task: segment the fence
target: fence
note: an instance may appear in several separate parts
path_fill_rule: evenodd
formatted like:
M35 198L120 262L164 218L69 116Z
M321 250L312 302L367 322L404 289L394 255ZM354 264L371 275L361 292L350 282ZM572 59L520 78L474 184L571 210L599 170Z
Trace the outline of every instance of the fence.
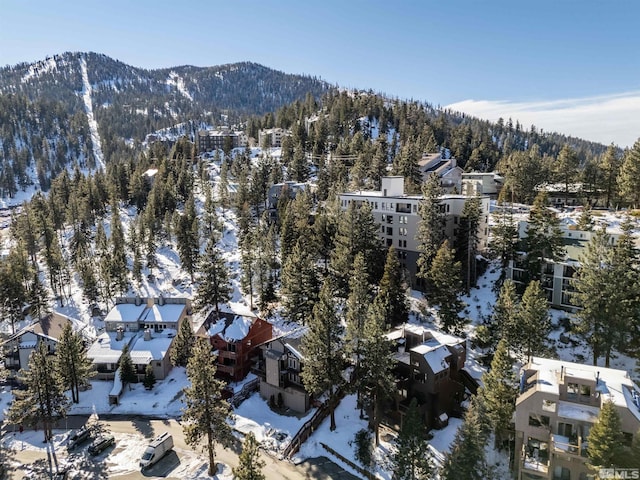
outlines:
M348 465L366 478L370 480L376 479L375 475L369 471L357 465L330 447L325 444L320 442L323 448L329 452Z
M230 399L230 403L235 407L236 407L249 396L250 396L252 392L256 391L258 387L260 382L260 378L256 378L244 384L240 391L235 393Z

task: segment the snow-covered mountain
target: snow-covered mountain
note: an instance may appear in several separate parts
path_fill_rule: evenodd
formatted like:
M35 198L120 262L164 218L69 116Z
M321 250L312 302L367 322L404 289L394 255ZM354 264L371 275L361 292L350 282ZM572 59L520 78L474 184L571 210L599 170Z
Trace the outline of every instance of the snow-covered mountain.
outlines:
M333 87L326 82L313 77L287 74L253 63L246 62L210 67L183 66L154 70L136 68L100 54L76 52L60 54L34 63L24 63L0 69L0 197L11 197L18 191L32 185L47 190L51 180L63 169L76 162L83 168L92 169L102 167L111 160L127 159L148 134L180 124L190 124L192 133L201 124L218 125L224 121L233 124L251 115L262 115L310 95L317 98Z

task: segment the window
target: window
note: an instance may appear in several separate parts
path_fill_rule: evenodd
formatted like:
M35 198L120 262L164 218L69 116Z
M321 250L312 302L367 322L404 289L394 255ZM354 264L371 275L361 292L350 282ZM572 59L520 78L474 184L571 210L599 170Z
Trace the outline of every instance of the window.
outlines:
M590 397L591 393L591 389L590 386L586 385L580 385L580 395L583 396Z
M542 404L542 410L548 412L555 412L556 410L556 402L551 400L543 399Z
M567 393L568 397L572 398L577 396L579 392L579 385L576 383L568 383L567 386Z
M530 414L528 423L530 426L539 427L546 427L550 425L550 417L544 415Z

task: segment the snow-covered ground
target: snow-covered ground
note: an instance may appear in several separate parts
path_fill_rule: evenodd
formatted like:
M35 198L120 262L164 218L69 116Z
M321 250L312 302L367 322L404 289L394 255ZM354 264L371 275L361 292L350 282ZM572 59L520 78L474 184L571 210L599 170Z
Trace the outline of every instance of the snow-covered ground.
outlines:
M70 414L137 414L163 418L178 418L181 414L183 389L188 382L183 368L175 368L165 380L158 382L153 390L147 392L141 384L126 388L119 405L108 405L108 395L113 382L93 381L91 389L80 394L80 404L72 406ZM232 422L235 429L242 434L253 432L266 449L276 453L282 450L296 433L313 414L313 409L303 417L277 415L258 394L254 394L237 407ZM327 456L347 469L351 469L322 447L323 442L355 463L354 444L355 433L366 427L366 422L360 419L354 396L346 396L336 410L337 430L329 431L329 419L325 420L295 456L295 462L318 456ZM144 270L141 284L132 286L128 295L178 297L192 297L195 289L189 277L180 268L179 256L174 245L165 243L159 246L157 253L158 265L150 279L148 271ZM222 235L219 245L232 271L231 275L233 291L228 307L237 312L250 312L250 301L240 287L240 255L238 247L236 217L230 210L218 210L223 223ZM493 287L499 273L498 268L491 263L471 293L462 299L468 304L464 314L471 320L465 332L471 337L476 326L491 314L496 297ZM87 330L96 336L105 326L100 318L91 316L89 306L82 296L82 290L74 279L72 294L63 307L55 305L56 310L87 325ZM559 320L571 314L551 310L555 328L549 342L560 358L569 361L590 361L590 350L581 342L565 344L559 340L563 330ZM116 462L113 468L136 469L140 450L146 444L147 438L123 435L117 438L118 448L109 457L109 462ZM446 429L432 431L431 447L436 460L440 462L448 450L461 421L452 417ZM413 291L411 295L411 322L437 327L437 312L428 306L420 293ZM393 451L393 433L385 431L381 436L381 442L374 455L378 462L376 473L380 479L390 479L390 456ZM195 452L184 452L184 457L177 475L182 478L197 478L205 473L202 458ZM20 438L20 445L14 438L5 438L6 446L16 449L42 449L41 434L26 431ZM300 327L283 319L280 310L275 309L267 319L273 323L275 335L287 332ZM481 353L469 348L466 369L478 380L486 369L479 361ZM612 367L632 371L636 361L618 354L612 361ZM119 212L126 236L135 215L134 208L121 208ZM11 399L11 392L6 390L0 393L0 408L2 417ZM504 465L504 454L487 449L491 463ZM217 165L210 161L210 170L214 182L219 172ZM66 432L57 432L55 441L61 443L65 440ZM201 191L197 198L197 207L202 208L204 196ZM259 153L259 149L252 149L252 162ZM230 472L224 472L217 478L229 478ZM272 150L272 156L280 154L277 150ZM109 232L109 225L105 223L105 231Z

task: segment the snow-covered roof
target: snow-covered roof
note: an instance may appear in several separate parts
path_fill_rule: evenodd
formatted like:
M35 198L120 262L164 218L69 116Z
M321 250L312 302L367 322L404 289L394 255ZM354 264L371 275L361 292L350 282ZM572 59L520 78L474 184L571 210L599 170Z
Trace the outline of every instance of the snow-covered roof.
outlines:
M111 363L117 363L122 353L122 350L125 345L130 343L134 335L132 332L124 332L122 340L116 340L117 336L117 332L104 332L96 339L87 352L87 356L94 364Z
M138 305L131 303L123 303L121 304L116 304L105 317L105 322L113 321L116 322L137 322L140 318L143 312L147 308L145 303Z
M147 323L177 323L186 308L186 304L165 304L163 305L155 304L150 308L148 309L146 315L144 315L143 320Z
M568 362L560 360L533 357L526 367L527 370L537 370L537 379L535 383L538 390L550 393L559 394L559 387L561 372L564 377L563 383L581 379L596 382L596 391L600 393L602 401L611 400L618 407L628 408L640 421L640 401L634 401L634 391L640 400L640 392L626 371L604 367ZM587 407L580 405L583 409Z
M412 349L412 351L422 355L435 375L449 368L449 363L447 359L451 356L451 353L447 347L443 345L435 346L424 343Z
M289 343L285 343L285 344L294 356L295 356L300 360L304 360L304 356L300 353L298 349L291 345L293 344Z
M120 374L121 371L119 367L115 372L113 383L113 386L109 394L111 396L118 396L122 393L123 385Z
M134 364L148 364L152 361L160 361L165 357L176 334L175 330L168 329L160 333L152 333L150 340L145 340L144 334L138 336L135 342L132 346L130 350L131 357Z
M257 317L252 316L240 315L232 313L221 313L221 318L214 323L211 324L207 330L207 334L211 337L218 336L228 343L244 339L248 334L250 329Z
M435 339L439 344L453 346L466 342L464 339L430 328L414 324L406 323L386 334L387 339L392 340L399 340L407 337L407 333L417 336L421 336L424 340Z

